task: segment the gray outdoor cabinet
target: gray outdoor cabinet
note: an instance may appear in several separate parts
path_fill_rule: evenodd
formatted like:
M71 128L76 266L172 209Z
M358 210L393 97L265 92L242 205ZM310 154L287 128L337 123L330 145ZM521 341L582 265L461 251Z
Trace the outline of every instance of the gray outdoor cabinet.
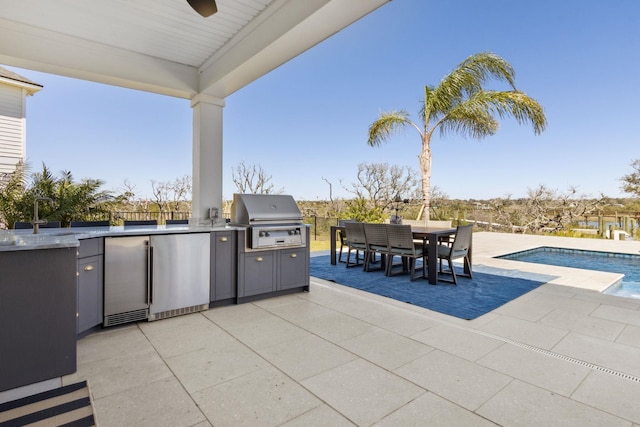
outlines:
M279 273L278 290L297 288L306 286L308 291L309 281L309 246L299 248L284 249L278 252L279 258Z
M77 333L81 334L93 328L102 324L103 318L103 295L104 291L103 268L104 238L92 238L88 239L80 240L80 245L78 251L78 270L77 291L78 295L77 318Z
M76 372L76 333L77 247L0 252L0 360L0 392L69 374Z
M240 303L302 290L309 291L309 246L270 250L250 251L245 251L245 231L238 231L238 245L239 249L238 268L238 303ZM307 237L307 243L309 240L309 229L306 227Z
M276 290L276 258L277 252L272 250L267 251L249 252L241 253L238 262L238 301L241 302L244 297L250 297L272 293Z
M236 273L237 249L236 232L233 230L217 231L211 233L210 290L210 307L236 303L237 291Z

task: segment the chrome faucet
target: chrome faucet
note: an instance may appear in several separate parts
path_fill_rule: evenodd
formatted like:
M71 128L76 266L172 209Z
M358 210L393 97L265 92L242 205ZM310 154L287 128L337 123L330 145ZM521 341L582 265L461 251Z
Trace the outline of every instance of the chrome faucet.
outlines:
M45 220L40 220L38 216L38 211L39 201L48 201L51 206L53 206L53 201L51 198L45 197L36 197L34 200L34 207L33 230L33 234L38 234L39 232L39 225L47 223L47 221Z

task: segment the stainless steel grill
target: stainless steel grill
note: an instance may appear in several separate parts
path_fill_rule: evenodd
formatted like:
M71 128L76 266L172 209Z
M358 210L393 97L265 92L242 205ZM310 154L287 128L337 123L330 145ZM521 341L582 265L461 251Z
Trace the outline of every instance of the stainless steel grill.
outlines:
M251 194L234 194L231 210L231 225L248 227L246 249L262 249L286 247L298 247L306 245L306 232L301 213L293 197L289 195Z

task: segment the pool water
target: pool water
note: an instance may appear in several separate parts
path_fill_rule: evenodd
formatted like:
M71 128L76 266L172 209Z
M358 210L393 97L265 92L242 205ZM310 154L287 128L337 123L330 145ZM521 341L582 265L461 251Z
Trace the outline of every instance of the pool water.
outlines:
M540 247L534 249L518 252L497 257L497 258L551 265L584 269L624 274L623 280L611 286L603 293L640 299L640 255L581 250L547 247Z

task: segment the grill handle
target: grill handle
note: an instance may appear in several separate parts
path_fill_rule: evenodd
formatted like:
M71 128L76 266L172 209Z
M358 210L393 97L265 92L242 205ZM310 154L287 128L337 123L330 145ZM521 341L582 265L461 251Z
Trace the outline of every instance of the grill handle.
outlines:
M287 222L295 222L299 223L304 219L301 217L293 217L263 218L256 217L251 219L250 218L249 223L254 223L258 222L263 223L268 223L281 224Z

